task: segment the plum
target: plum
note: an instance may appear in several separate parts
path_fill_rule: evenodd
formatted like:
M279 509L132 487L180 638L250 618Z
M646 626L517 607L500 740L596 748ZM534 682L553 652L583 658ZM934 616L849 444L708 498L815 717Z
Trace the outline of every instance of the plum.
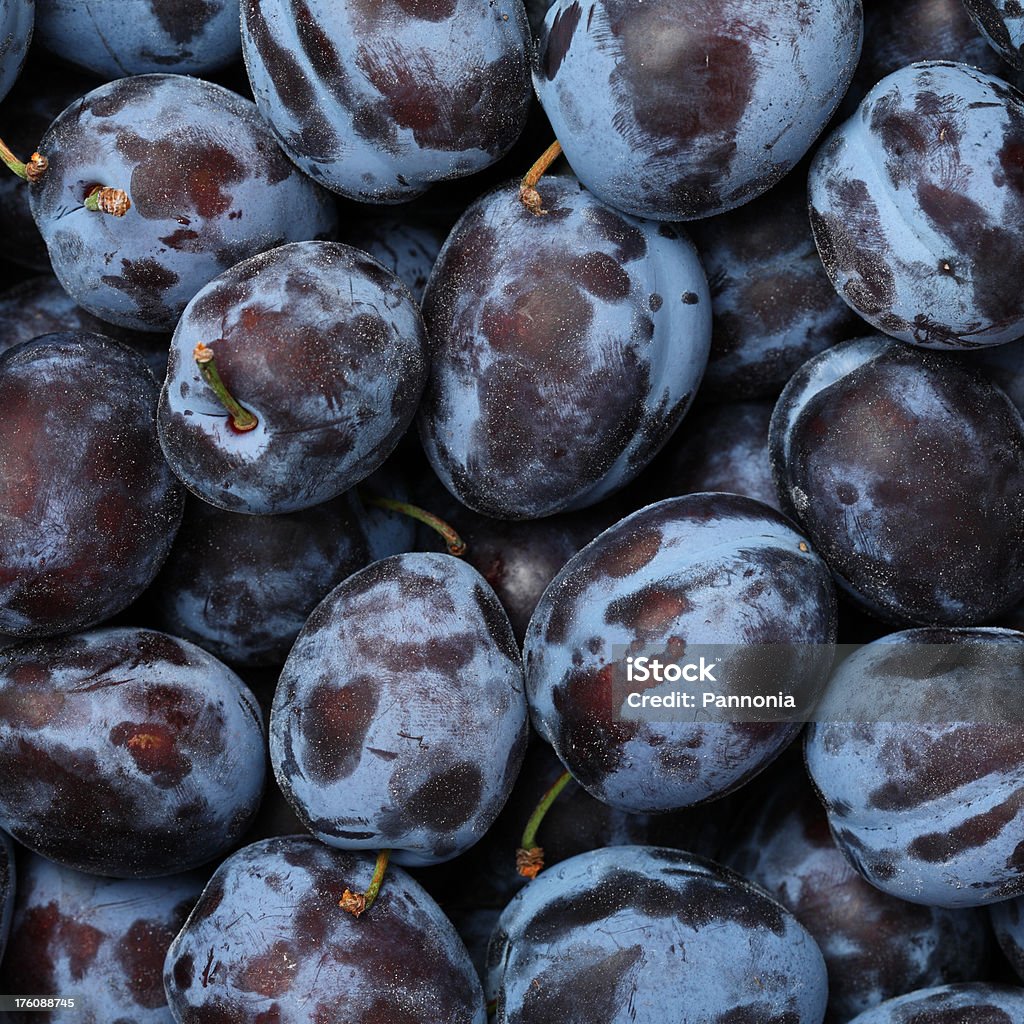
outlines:
M0 100L7 96L22 70L33 33L35 17L35 0L0 0Z
M968 13L992 48L1017 71L1024 71L1024 10L1018 0L962 0Z
M857 1016L850 1024L948 1024L956 1024L961 1021L972 1024L1012 1024L1021 1019L1024 1012L1024 989L983 983L939 986L899 996Z
M591 505L625 485L649 462L682 420L701 380L710 346L711 310L706 278L693 246L681 230L624 217L599 202L570 177L546 177L539 188L546 213L537 216L522 203L517 186L500 187L470 206L445 243L423 299L431 350L431 371L418 423L425 451L437 475L456 498L476 511L501 519L530 519Z
M109 628L46 641L26 643L0 653L0 824L20 843L72 869L117 877L151 877L189 870L230 850L257 811L263 786L265 762L263 719L255 700L237 676L201 648L163 633L143 629Z

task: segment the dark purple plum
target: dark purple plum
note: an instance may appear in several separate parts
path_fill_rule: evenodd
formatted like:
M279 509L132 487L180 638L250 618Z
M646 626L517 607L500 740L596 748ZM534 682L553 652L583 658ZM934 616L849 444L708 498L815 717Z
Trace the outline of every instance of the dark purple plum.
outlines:
M86 75L42 65L34 59L0 108L0 122L4 141L15 153L30 154L54 119L71 103L94 87L95 81ZM50 261L48 252L31 213L28 191L19 176L3 173L0 168L0 254L4 259L32 270L50 272Z
M307 241L280 247L242 262L204 287L189 303L174 334L158 418L161 445L172 469L199 498L229 511L262 514L293 512L337 497L379 467L396 446L415 415L427 374L427 343L418 306L398 278L367 254L338 243ZM200 343L211 350L221 379L238 402L257 418L255 428L242 433L198 368L193 352Z
M1024 634L1008 629L921 628L893 634L859 649L844 661L834 676L806 736L807 767L827 811L836 842L852 865L873 885L892 896L931 907L972 907L1024 895L1024 727L1021 723L1020 698L1024 688Z
M169 73L200 75L218 70L241 58L238 0L37 0L36 41L49 52L105 80L150 73Z
M727 864L785 905L816 940L822 951L829 972L829 1011L825 1021L841 1024L882 1001L922 987L983 977L991 945L987 921L982 911L924 907L888 896L866 882L849 864L832 838L825 813L801 769L767 796L728 847Z
M971 354L970 365L980 368L999 385L1018 409L1024 414L1024 340L1003 345L987 347Z
M345 580L314 611L294 644L277 685L270 725L270 757L281 789L312 833L329 845L355 850L389 848L394 862L410 865L437 863L452 858L476 842L496 818L510 792L526 750L527 716L519 652L507 617L493 592L474 569L450 555L422 553L394 556L375 563Z
M299 173L281 151L251 102L215 84L184 76L156 74L129 77L103 85L65 109L36 147L50 162L42 180L29 186L32 213L47 246L55 274L75 301L102 320L140 330L170 332L188 301L209 281L239 261L284 243L322 237L333 230L336 216L331 197ZM89 210L84 203L97 186L124 191L132 205L121 218Z
M644 691L660 698L679 685L627 678L628 658L645 656L680 666L693 646L716 645L703 653L722 660L709 688L723 694L773 693L784 688L806 709L825 683L836 626L835 594L825 564L781 513L753 499L729 494L697 494L653 504L608 529L568 562L543 595L531 621L524 644L527 690L533 724L579 783L597 798L629 812L660 812L677 809L725 795L764 769L800 732L799 712L792 721L723 715L701 703L696 714L640 716L627 703L629 693Z
M980 983L936 987L902 995L856 1017L850 1024L961 1024L1014 1024L1024 1018L1024 989Z
M345 889L364 891L374 871L372 856L329 849L312 838L294 836L258 842L235 853L221 864L167 955L164 975L168 1001L176 1021L186 1024L328 1024L487 1024L479 978L457 933L425 890L400 868L390 868L377 900L358 921L337 905Z
M128 345L142 357L158 382L162 382L165 376L170 337L150 332L141 332L105 323L87 312L75 303L52 274L30 278L0 293L0 354L17 344L48 334L65 332L102 334Z
M412 501L409 468L401 444L395 453L376 471L360 483L357 492L362 504L362 522L366 535L372 560L376 561L397 554L404 554L417 550L418 523L410 516L375 506L372 501L383 498L408 503ZM405 441L412 435L407 434Z
M420 431L428 458L440 479L458 499L476 511L501 519L531 519L591 505L625 485L650 461L685 416L705 368L711 335L711 310L706 278L693 246L681 230L624 217L597 201L569 176L543 179L540 192L547 214L536 216L521 202L517 185L501 187L470 206L444 245L423 300L432 357L430 377L420 415Z
M542 30L544 22L547 12L556 0L526 0L525 4L532 32L534 36L539 35Z
M931 349L969 348L1007 342L1024 335L1024 301L1014 269L1024 256L1024 97L1001 80L961 64L934 61L915 64L888 75L872 89L853 115L822 144L810 168L809 189L812 228L823 263L838 293L863 319L895 338Z
M349 222L341 232L341 241L369 253L397 276L409 289L416 300L420 301L436 259L455 219L434 215L419 205L412 208L402 208L400 213L385 212Z
M681 4L676 0L595 0L557 0L548 11L539 42L534 82L541 103L576 175L602 201L629 214L661 220L688 220L723 213L764 193L798 163L835 111L852 78L861 48L863 21L861 0L826 0L813 4L784 4L771 0L711 0L702 4Z
M156 432L157 384L139 356L119 343L95 334L52 334L18 346L0 356L0 586L0 635L39 636L66 632L100 622L129 606L153 580L169 551L182 518L183 492L162 458Z
M1018 0L963 0L964 5L979 29L994 50L1017 71L1024 71L1024 8Z
M367 0L242 0L243 51L255 100L287 153L305 173L337 193L362 202L393 203L414 198L436 182L470 175L494 163L512 147L525 125L530 103L530 33L522 0Z
M548 869L513 899L500 917L488 954L487 996L497 999L496 1024L663 1024L670 1020L679 1024L769 1024L821 1024L827 999L827 971L816 943L792 915L761 890L726 869L688 853L658 847L618 847L588 852Z
M797 181L798 187L783 187L730 214L693 224L690 230L707 272L712 298L713 323L711 353L700 396L725 401L776 397L792 374L809 358L838 342L863 332L863 323L836 294L822 266L808 223L805 185Z
M175 544L149 596L156 609L156 624L168 632L192 641L224 661L243 666L281 665L310 612L338 583L370 561L366 538L357 512L349 500L342 498L298 512L274 516L249 516L225 512L197 500L190 500Z
M992 905L989 912L995 936L1002 951L1019 978L1024 979L1024 917L1022 917L1022 898L1004 901Z
M16 880L15 847L9 836L0 829L0 964L3 963L14 907L16 892Z
M221 855L233 846L257 811L263 786L265 761L263 720L255 699L237 676L206 652L187 642L152 630L117 628L24 644L0 653L0 822L21 844L67 867L113 877L150 877L188 870Z
M691 415L684 430L677 432L642 479L657 500L700 492L723 492L746 495L778 509L778 497L772 476L768 447L768 432L773 406L765 401L703 406Z
M33 32L35 16L35 0L0 0L0 100L7 96L19 75L23 67Z
M953 355L927 352L876 335L845 343L811 360L790 380L775 409L770 432L770 450L782 507L800 523L844 589L869 612L888 621L911 625L985 623L1024 597L1024 421L1002 391Z
M33 1021L52 1024L172 1024L163 987L163 966L167 950L203 890L203 875L194 873L144 880L107 879L72 871L30 853L21 862L18 897L8 952L0 972L0 989L6 992L77 998L79 1005L74 1009L29 1014Z

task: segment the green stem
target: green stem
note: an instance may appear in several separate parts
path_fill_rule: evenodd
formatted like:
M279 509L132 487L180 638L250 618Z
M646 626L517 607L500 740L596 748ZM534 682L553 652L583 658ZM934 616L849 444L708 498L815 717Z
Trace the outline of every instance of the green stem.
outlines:
M570 773L566 770L545 793L527 822L516 857L518 874L534 879L544 866L543 849L536 842L538 830L548 811L571 779Z
M418 506L393 499L380 497L369 497L364 500L367 505L406 515L426 525L434 530L445 540L449 554L458 557L464 556L466 549L466 544L452 527L437 516Z
M23 162L18 159L4 142L0 139L0 160L15 174L19 177L30 182L35 182L41 179L48 167L48 160L37 152L32 154L28 162Z
M377 856L374 873L365 893L361 894L352 892L347 888L339 901L339 906L357 918L370 909L378 896L388 867L390 856L390 849L382 849Z
M193 355L203 379L216 395L229 414L231 425L238 432L249 432L259 424L256 416L237 402L221 379L215 363L213 351L204 343L200 342L194 349Z

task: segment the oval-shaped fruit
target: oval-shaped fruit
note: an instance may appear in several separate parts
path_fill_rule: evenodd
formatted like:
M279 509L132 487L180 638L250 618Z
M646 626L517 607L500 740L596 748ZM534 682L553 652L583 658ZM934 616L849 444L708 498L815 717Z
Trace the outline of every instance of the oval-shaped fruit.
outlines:
M520 200L518 186L504 186L474 203L458 222L440 254L423 300L433 363L420 417L420 430L427 456L444 485L469 508L500 519L528 519L591 505L636 477L676 428L689 407L706 365L712 333L708 284L695 249L680 230L627 218L604 206L569 177L551 177L539 184L545 214L532 214Z
M1024 916L1022 912L1024 900L1018 899L1002 901L993 905L989 911L993 930L1000 948L1019 978L1024 979Z
M322 1024L326 1022L366 1024L487 1024L480 983L464 946L449 921L424 889L399 867L389 868L376 901L358 920L337 905L344 891L364 892L374 872L374 860L368 855L330 849L310 837L288 837L257 842L235 853L221 864L166 956L165 983L169 1004L177 1021L230 1021L234 1024Z
M97 334L51 334L8 350L0 358L0 575L0 635L33 636L56 634L98 623L127 607L152 581L168 553L182 518L183 492L162 458L156 432L157 385L141 357L125 346Z
M124 1021L133 1024L169 1024L170 1019L163 987L163 966L167 948L186 920L202 890L204 877L198 873L143 880L105 879L73 871L32 854L25 855L19 875L19 891L9 947L0 972L0 984L7 992L76 999L78 1005L72 1010L56 1009L46 1016L53 1021L72 1018L80 1024L107 1024Z
M805 364L789 382L774 411L769 443L782 508L801 524L839 582L868 612L897 623L967 625L986 622L1024 597L1024 421L1002 391L954 356L917 350L876 335L838 345Z
M547 1024L552 1021L582 1021L606 1024L701 1024L712 1021L784 1021L788 1024L822 1024L828 985L825 965L816 943L791 914L761 890L720 866L684 852L654 847L615 847L581 854L544 871L512 900L501 914L488 953L487 995L496 999L497 1024Z
M243 49L255 100L289 156L310 176L338 193L363 202L392 203L414 198L436 182L472 174L494 163L511 148L525 125L530 99L529 26L521 0L426 0L246 0L241 4Z
M207 285L189 303L174 334L158 418L161 445L172 469L201 499L229 511L271 515L308 508L340 495L379 467L399 442L415 415L427 374L426 338L418 306L400 280L367 254L342 244L312 241L283 246L239 264ZM241 432L196 363L195 352L200 343L210 350L219 376L232 395L258 421L253 429Z
M824 803L837 844L856 869L877 888L900 899L935 907L978 906L1024 895L1024 727L1020 723L1020 696L1024 689L1024 634L1003 629L931 628L898 632L861 648L844 661L835 674L806 737L807 768Z
M786 906L817 941L829 971L829 1020L848 1021L857 1014L892 997L927 986L985 977L991 950L986 917L982 910L929 908L895 898L870 885L848 863L831 834L826 815L798 761L796 771L773 789L748 824L743 824L733 842L724 847L726 863Z
M850 1024L926 1024L964 1021L973 1024L1013 1024L1024 1016L1024 989L983 983L970 983L919 990L890 1000L856 1017Z
M1024 10L1018 0L963 0L964 5L977 26L994 50L1018 71L1024 71Z
M320 237L333 230L336 216L332 199L288 162L252 103L220 86L185 76L157 74L129 77L102 85L66 109L54 122L36 147L50 162L41 181L30 186L31 211L48 249L55 274L75 301L102 320L140 330L171 331L188 301L208 282L243 259L288 242ZM121 217L88 210L84 204L97 185L126 192L132 207Z
M21 645L0 653L0 824L23 845L69 868L116 877L150 877L184 871L221 855L237 841L258 809L264 778L264 733L261 713L252 694L230 670L195 645L152 630L117 628Z
M35 17L35 0L0 0L0 41L3 45L0 49L0 101L4 98L11 89L22 69L33 33Z
M200 75L221 69L241 56L239 0L57 0L37 0L36 41L51 53L107 80L156 72Z
M1005 343L1024 335L1024 303L1015 269L1024 258L1024 175L1024 97L1000 79L958 63L921 62L892 73L874 87L851 117L822 144L811 166L808 185L812 227L823 264L839 294L870 324L894 337L926 348L953 349Z
M542 105L575 173L603 202L636 216L664 220L690 220L724 212L756 197L780 180L801 158L833 114L851 80L860 51L864 23L860 0L826 0L813 4L778 3L774 0L709 0L701 5L668 0L559 0L549 9L539 41L534 83Z
M742 695L786 690L806 713L826 679L836 627L835 596L827 567L785 517L767 505L743 496L708 493L665 500L629 516L598 537L567 563L542 596L528 629L524 647L527 689L533 723L577 780L597 798L631 812L662 812L710 800L735 789L765 767L801 730L798 710L791 721L723 716L701 701L696 712L638 715L627 702L632 692L664 695L678 687L628 669L634 656L680 666L694 645L713 645L720 670L702 678L701 692ZM761 670L767 645L775 645Z
M280 788L315 836L330 845L348 849L391 849L397 864L428 864L450 859L476 842L496 818L513 785L525 751L527 721L520 657L506 613L481 576L465 563L448 555L422 553L394 556L375 563L345 580L321 603L304 626L283 669L274 698L270 729L271 759Z

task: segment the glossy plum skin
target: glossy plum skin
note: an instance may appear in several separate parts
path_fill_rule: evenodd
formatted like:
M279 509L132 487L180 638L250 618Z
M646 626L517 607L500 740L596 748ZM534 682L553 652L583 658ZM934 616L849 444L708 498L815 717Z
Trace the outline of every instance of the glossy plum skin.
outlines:
M339 243L309 241L283 246L236 265L206 286L189 303L174 334L158 418L161 445L172 470L201 498L228 511L275 515L311 507L338 496L381 466L413 420L427 376L427 344L419 309L406 287L371 256ZM237 400L258 418L258 426L245 434L234 429L220 400L202 378L192 353L199 342L212 349L220 377Z
M0 0L0 101L8 95L22 69L33 33L35 14L35 0Z
M859 649L836 672L818 712L822 719L809 727L805 750L808 770L825 806L837 844L856 869L877 888L900 899L935 907L975 907L1024 895L1024 844L1020 840L1024 816L1024 728L999 709L1013 711L1024 683L1024 634L1007 629L930 628L898 632Z
M761 890L718 865L684 852L654 847L618 847L588 852L548 869L514 898L499 918L488 955L487 995L497 999L496 1024L593 1024L665 1024L729 1024L734 1021L784 1021L788 1024L822 1024L827 990L826 969L817 945L792 915Z
M795 187L783 187L733 213L691 225L691 232L706 269L712 297L713 325L711 353L700 396L727 401L776 397L795 370L808 359L832 345L863 332L863 323L836 294L821 264L808 223L805 186L798 180Z
M443 247L423 300L431 349L431 372L419 420L424 449L438 477L459 500L480 513L504 519L530 519L591 505L626 484L648 463L684 417L703 374L710 345L711 313L707 281L693 246L680 230L622 216L596 200L571 177L544 178L539 189L547 214L539 217L525 209L515 185L501 187L470 206Z
M114 628L22 645L0 653L0 776L7 781L0 795L0 824L23 845L67 867L113 877L150 877L188 870L225 853L241 835L259 806L265 765L263 718L251 693L230 670L197 646L152 630Z
M1014 269L1024 254L1024 145L1024 98L1000 79L957 63L932 61L911 65L886 77L874 87L852 116L823 143L812 162L809 178L811 224L822 261L839 295L870 324L892 336L925 348L956 349L1004 343L1024 334L1024 304Z
M539 99L576 175L598 198L629 214L659 220L689 220L725 212L761 195L794 167L832 116L853 76L862 41L863 19L860 0L829 0L811 5L779 4L771 1L713 0L697 6L668 0L647 0L641 5L629 0L559 0L549 9L540 38L534 81Z
M223 661L242 666L281 665L310 612L340 581L370 562L366 538L355 508L343 498L302 511L275 516L246 516L222 511L197 500L189 501L179 536L151 593L159 628L198 644Z
M107 80L150 73L200 75L218 70L240 58L239 0L37 0L36 41L49 52Z
M0 545L0 635L43 636L66 632L102 621L129 606L153 580L169 551L181 520L184 493L162 458L156 436L156 383L140 357L124 346L99 334L51 334L8 350L0 359Z
M779 507L768 450L768 434L773 405L767 402L743 402L701 407L690 416L685 429L672 438L642 481L651 484L652 500L703 492L724 492L748 496L775 508Z
M44 276L32 277L0 293L0 354L19 343L52 333L80 333L101 334L126 344L141 356L159 383L163 381L166 371L169 336L148 332L140 332L104 323L77 305L51 273Z
M1018 0L963 0L964 5L980 31L995 51L1018 71L1024 71L1024 10Z
M769 795L743 827L736 841L728 845L727 865L760 886L791 911L821 947L829 973L829 1010L825 1020L833 1024L844 1024L859 1013L894 996L927 986L983 978L991 945L985 915L977 910L948 910L915 905L884 894L864 880L849 864L832 838L824 811L802 770Z
M850 1024L950 1024L957 1024L961 1021L971 1024L1014 1024L1024 1016L1024 989L980 983L932 987L897 997L856 1017Z
M110 1024L115 1021L131 1024L173 1024L163 988L163 965L168 947L191 911L203 888L203 875L194 872L155 880L104 879L62 867L31 853L22 860L17 903L9 948L0 975L2 991L78 997L78 1009L34 1014L32 1019L49 1024Z
M520 657L506 614L481 576L464 562L443 554L424 553L395 556L375 563L345 580L322 602L304 626L286 662L275 694L270 726L270 757L278 783L301 819L324 843L347 849L391 849L394 862L409 865L435 863L452 858L474 844L492 823L509 795L525 753L527 718Z
M398 867L390 867L376 902L358 921L337 906L344 889L364 892L374 871L371 855L329 849L312 838L294 836L257 842L233 854L218 868L184 927L167 952L164 983L175 1019L183 1024L231 1020L232 1024L318 1024L329 1021L371 1024L487 1024L480 983L468 955L453 927L423 888Z
M525 124L530 102L529 26L521 0L425 0L242 0L243 51L255 100L287 153L303 171L331 190L361 202L396 203L416 197L436 182L475 173L495 162L513 146Z
M816 695L826 680L836 628L835 596L827 568L783 515L755 500L728 494L699 494L658 502L628 517L595 539L565 566L543 595L531 621L524 646L528 698L534 727L551 745L578 782L597 798L629 812L663 812L711 800L737 788L766 766L800 732L800 722L714 720L714 711L697 712L708 720L645 721L628 715L625 703L629 691L656 688L656 683L625 682L626 657L644 654L678 664L691 644L797 644L785 657L784 686L803 701ZM725 652L714 690L730 693L730 680L744 679L742 652ZM763 692L752 684L736 692ZM762 682L765 693L779 688Z
M50 162L42 181L29 187L32 214L47 246L55 274L77 303L104 321L141 330L170 332L188 301L210 280L240 261L284 243L327 236L337 219L332 200L287 160L251 102L219 86L186 76L157 74L120 79L97 88L62 113L39 142L38 149ZM96 183L128 192L133 207L121 218L87 211L82 202Z
M0 830L0 963L3 962L11 924L16 894L16 873L14 844L6 833Z
M777 403L770 430L770 450L782 508L802 525L845 590L869 612L888 621L911 625L984 623L1019 601L1024 590L1024 421L1002 391L953 356L921 351L877 335L841 344L810 361L795 374Z

